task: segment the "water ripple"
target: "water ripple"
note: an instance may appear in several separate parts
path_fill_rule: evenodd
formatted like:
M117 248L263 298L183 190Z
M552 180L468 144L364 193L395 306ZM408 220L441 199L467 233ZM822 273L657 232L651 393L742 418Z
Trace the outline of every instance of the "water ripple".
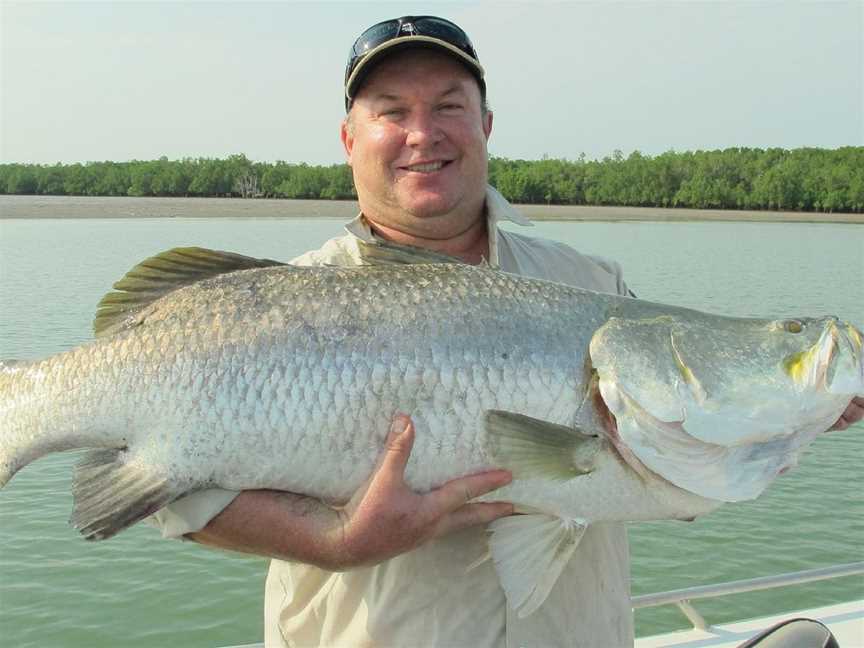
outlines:
M207 646L237 644L261 639L262 595L266 561L207 550L189 543L161 541L154 529L141 525L106 543L84 543L69 526L71 454L50 456L24 469L0 494L0 633L6 645L25 646ZM864 268L862 228L854 226L688 223L540 223L533 233L565 241L586 252L614 257L621 262L632 287L642 297L735 315L784 316L830 312L864 323L860 289L837 280ZM0 238L0 357L36 358L88 340L95 303L134 261L172 246L193 244L286 260L340 232L341 226L335 221L144 219L88 221L5 221ZM637 525L631 531L633 590L636 594L854 561L864 558L863 437L860 429L820 437L798 468L782 478L758 501L727 507L696 523L668 522ZM864 597L864 583L849 578L772 592L744 594L698 605L712 622ZM684 620L675 609L651 609L636 615L640 634L684 626Z

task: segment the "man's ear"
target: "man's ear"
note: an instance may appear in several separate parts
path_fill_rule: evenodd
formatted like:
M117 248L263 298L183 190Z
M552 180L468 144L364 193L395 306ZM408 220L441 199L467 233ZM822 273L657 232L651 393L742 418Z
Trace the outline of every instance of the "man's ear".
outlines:
M491 134L493 121L493 115L492 111L487 111L484 118L483 128L487 142Z
M349 114L342 122L340 131L340 135L346 154L348 166L350 166L352 162L353 140L354 142L353 129L349 122L350 116Z

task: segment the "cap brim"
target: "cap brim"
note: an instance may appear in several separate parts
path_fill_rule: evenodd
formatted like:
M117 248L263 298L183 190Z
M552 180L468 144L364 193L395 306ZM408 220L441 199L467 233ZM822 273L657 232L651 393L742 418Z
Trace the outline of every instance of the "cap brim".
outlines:
M382 55L392 53L388 51L398 47L422 47L445 50L449 54L455 56L472 71L481 81L484 77L485 72L478 61L458 48L442 40L432 37L420 35L412 35L389 40L368 51L354 69L345 84L345 94L346 102L353 101L356 88L360 81L376 62L380 60Z

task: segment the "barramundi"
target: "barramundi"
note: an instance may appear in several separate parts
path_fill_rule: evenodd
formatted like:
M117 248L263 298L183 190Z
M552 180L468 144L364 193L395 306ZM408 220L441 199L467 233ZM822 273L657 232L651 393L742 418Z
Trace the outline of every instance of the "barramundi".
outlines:
M511 469L515 480L484 498L512 502L519 513L490 524L490 553L511 606L524 616L541 605L588 525L597 522L695 518L723 504L756 498L778 475L795 464L804 447L836 421L854 395L864 395L862 332L834 317L775 320L726 317L507 274L487 265L471 266L382 243L364 247L368 265L353 267L300 267L198 248L177 248L135 266L98 305L94 341L43 360L3 363L0 373L0 486L28 463L50 452L88 448L74 470L72 523L89 540L108 538L187 494L206 488L283 490L309 495L335 505L346 502L373 471L395 412L410 413L417 433L405 480L421 493L454 478L493 468Z

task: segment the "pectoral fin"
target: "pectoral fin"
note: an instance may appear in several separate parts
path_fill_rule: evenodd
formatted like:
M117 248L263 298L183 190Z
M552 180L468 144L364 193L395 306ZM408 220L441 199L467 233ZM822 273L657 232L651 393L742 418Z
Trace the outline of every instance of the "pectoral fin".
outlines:
M520 414L497 410L488 410L485 415L485 424L491 454L498 465L512 471L515 478L539 477L564 480L588 473L593 469L594 456L602 444L597 437L586 435L577 429L544 421Z
M545 600L577 546L588 526L576 522L542 514L512 515L497 520L490 525L491 537L489 541L491 555L510 606L523 618L536 611Z
M75 467L73 479L73 494L74 506L70 524L82 533L87 540L100 540L109 538L150 515L187 493L191 489L173 484L166 477L153 474L144 467L124 459L125 452L118 450L98 450L87 453Z

